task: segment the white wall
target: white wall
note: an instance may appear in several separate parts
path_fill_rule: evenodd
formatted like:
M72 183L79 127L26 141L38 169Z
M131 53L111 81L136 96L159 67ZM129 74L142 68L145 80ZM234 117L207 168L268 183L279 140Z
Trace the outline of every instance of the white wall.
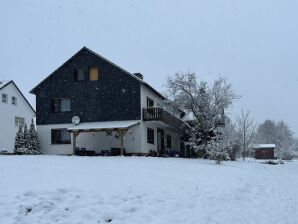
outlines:
M112 136L107 136L105 132L90 132L88 133L80 133L76 140L77 147L84 148L88 150L93 150L98 153L102 150L109 150L113 147L120 147L120 140L115 137L116 132L112 132ZM73 154L73 148L72 144L51 144L51 129L66 129L73 126L72 124L55 124L53 125L39 125L37 128L42 152L45 154ZM124 136L124 147L128 153L139 152L141 147L140 134L140 125L133 126L135 127L130 128L128 132Z
M18 127L15 124L15 117L20 117L25 119L25 123L29 126L31 122L31 119L35 116L34 112L23 97L12 83L11 83L0 90L0 150L5 150L10 153L14 153L14 144L16 132L18 131ZM2 103L2 93L7 94L8 96L8 103ZM12 105L12 96L17 97L17 105Z
M157 128L159 128L163 129L165 133L164 138L165 138L164 141L166 145L166 135L169 134L172 136L172 149L179 151L180 149L180 137L178 132L176 132L167 125L166 125L161 122L156 122L148 121L144 122L142 117L142 120L140 124L141 134L141 148L142 148L141 152L144 153L148 153L150 150L157 151ZM162 99L157 95L145 86L141 85L141 110L147 107L147 97L151 98L154 102L154 106L159 106ZM151 128L154 129L154 144L147 143L147 128Z
M51 130L54 129L66 129L73 126L71 125L73 124L56 124L52 125L38 125L37 128L38 136L40 144L41 151L45 154L71 154L73 153L73 149L72 144L51 144Z

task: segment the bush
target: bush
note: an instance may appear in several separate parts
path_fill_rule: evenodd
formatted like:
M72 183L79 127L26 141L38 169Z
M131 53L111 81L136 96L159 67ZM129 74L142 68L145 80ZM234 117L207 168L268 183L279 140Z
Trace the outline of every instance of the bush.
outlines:
M35 150L26 148L17 148L19 149L15 149L15 154L20 155L37 155L41 154L40 151Z
M271 160L267 161L261 163L272 165L284 164L285 163L281 160L277 161L276 161Z
M292 160L295 156L294 152L290 150L285 150L287 151L282 152L281 158L284 160Z

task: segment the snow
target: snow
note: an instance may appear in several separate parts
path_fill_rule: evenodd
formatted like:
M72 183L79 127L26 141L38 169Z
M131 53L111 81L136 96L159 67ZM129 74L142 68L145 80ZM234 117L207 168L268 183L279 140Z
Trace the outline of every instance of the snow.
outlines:
M298 181L297 175L298 161L287 162L283 165L274 166L260 163L254 160L245 162L225 162L221 165L217 165L212 161L205 160L173 158L169 159L136 157L85 157L63 156L0 156L0 224L66 223L119 223L123 224L144 223L164 224L181 223L191 224L196 223L225 224L229 223L246 224L267 224L271 223L288 224L297 223L298 211L298 193L297 189Z
M276 145L274 144L257 144L259 145L254 145L254 148L276 148Z
M113 121L99 122L95 122L81 123L78 125L68 128L68 130L84 130L101 129L107 129L124 128L128 128L133 126L139 123L139 121L135 120L131 120L133 121Z

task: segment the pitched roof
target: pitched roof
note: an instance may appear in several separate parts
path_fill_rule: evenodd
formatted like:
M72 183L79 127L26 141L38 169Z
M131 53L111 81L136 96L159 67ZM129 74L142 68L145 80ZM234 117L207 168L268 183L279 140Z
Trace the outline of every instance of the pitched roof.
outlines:
M0 80L0 90L10 83L12 81L10 80Z
M23 94L14 82L13 80L6 80L4 81L0 80L0 90L3 89L10 84L13 84L17 90L24 99L29 106L32 110L35 114L35 111L31 105Z
M53 72L42 81L29 92L33 94L34 94L36 89L41 85L48 79L56 72L59 70L67 63L82 51L85 50L86 50L90 53L103 60L117 68L125 73L135 79L148 88L156 94L163 99L165 99L165 98L161 93L156 90L146 82L135 75L127 71L121 67L115 64L109 60L95 52L84 46L83 48L82 48L70 58Z

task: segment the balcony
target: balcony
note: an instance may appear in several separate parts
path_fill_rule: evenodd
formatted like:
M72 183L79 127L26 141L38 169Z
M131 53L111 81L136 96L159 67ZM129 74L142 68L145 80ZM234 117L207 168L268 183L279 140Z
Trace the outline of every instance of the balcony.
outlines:
M169 112L160 107L149 107L147 108L143 108L143 120L146 121L160 121L165 123L175 128L179 129L186 123Z

